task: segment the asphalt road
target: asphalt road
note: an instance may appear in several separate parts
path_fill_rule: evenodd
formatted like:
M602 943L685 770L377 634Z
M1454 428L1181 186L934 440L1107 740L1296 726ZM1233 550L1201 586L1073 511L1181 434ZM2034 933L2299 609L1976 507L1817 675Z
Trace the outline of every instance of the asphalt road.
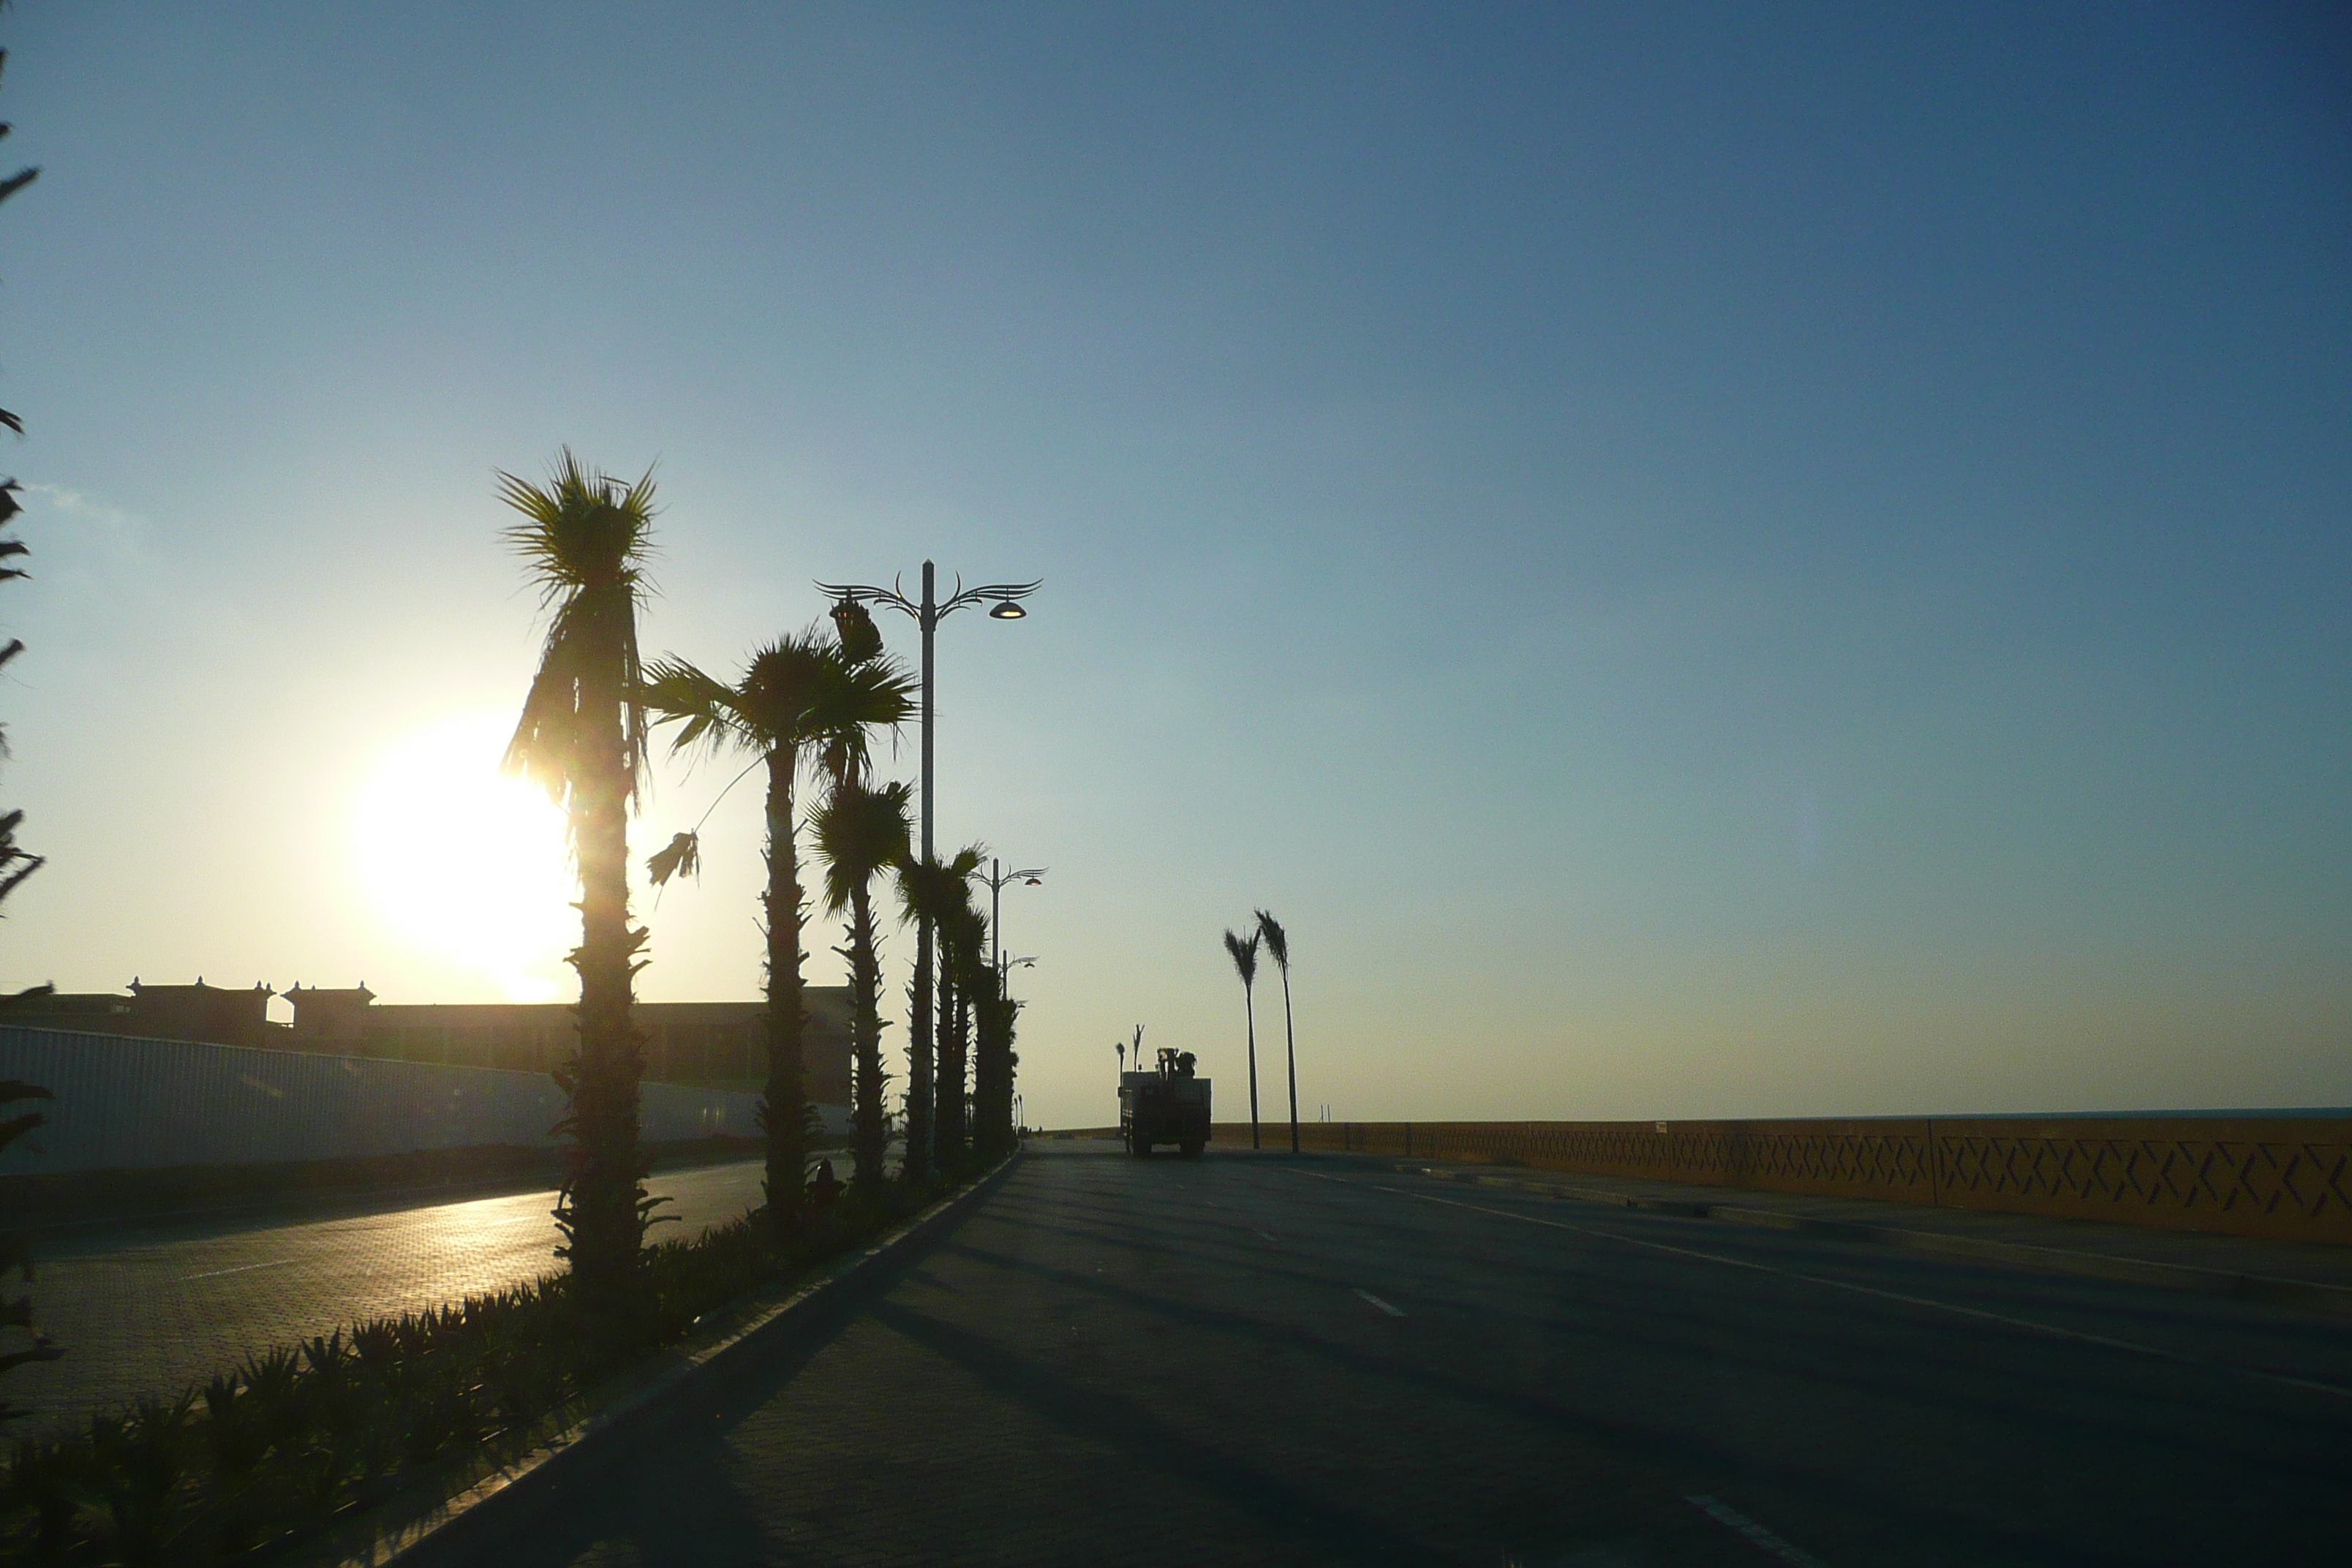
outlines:
M448 1202L395 1199L291 1215L176 1219L66 1230L42 1242L32 1292L39 1323L68 1353L59 1362L25 1366L9 1375L9 1397L36 1410L42 1426L77 1422L92 1411L152 1394L169 1396L259 1350L291 1345L361 1321L417 1310L559 1271L551 1189ZM656 1173L647 1190L672 1198L658 1213L678 1216L653 1231L656 1241L698 1234L759 1205L762 1166L756 1161Z
M744 1384L719 1418L565 1497L505 1552L501 1568L598 1564L1169 1563L1759 1564L2293 1563L2344 1561L2346 1461L2352 1457L2352 1337L2339 1325L2222 1300L1903 1255L1792 1235L1460 1188L1357 1165L1232 1156L1135 1163L1102 1146L1046 1143L837 1336Z

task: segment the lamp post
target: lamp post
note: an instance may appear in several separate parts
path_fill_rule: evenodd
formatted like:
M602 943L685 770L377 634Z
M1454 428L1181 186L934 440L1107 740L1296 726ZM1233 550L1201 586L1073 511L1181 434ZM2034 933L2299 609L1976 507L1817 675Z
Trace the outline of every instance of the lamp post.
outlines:
M992 889L991 933L992 963L999 974L1001 994L1004 963L1001 936L1001 893L1005 886L1017 882L1029 887L1042 886L1045 868L1024 868L1008 872L1003 871L1001 859L992 858L990 871L985 879Z
M934 857L934 636L938 624L957 610L994 599L988 616L1000 620L1024 619L1027 612L1020 603L1042 585L1042 579L1024 584L991 584L965 590L959 576L957 589L944 602L935 599L935 564L927 559L922 564L920 602L908 600L895 579L891 588L865 584L815 584L820 592L835 598L835 619L840 622L852 604L881 604L895 608L916 621L920 629L921 854L926 862Z
M939 623L957 610L994 599L988 615L997 620L1016 620L1026 616L1021 602L1042 585L1042 580L1021 584L993 584L965 590L959 576L956 589L944 603L935 597L935 564L927 559L922 564L920 601L908 599L895 577L893 585L816 584L819 590L836 600L832 614L846 642L864 614L859 605L879 603L897 609L917 622L920 631L920 847L923 863L934 863L934 635ZM929 1174L933 1128L928 1109L917 1111L918 1103L927 1105L932 1088L932 931L929 921L917 921L916 980L910 1047L908 1139L909 1164Z

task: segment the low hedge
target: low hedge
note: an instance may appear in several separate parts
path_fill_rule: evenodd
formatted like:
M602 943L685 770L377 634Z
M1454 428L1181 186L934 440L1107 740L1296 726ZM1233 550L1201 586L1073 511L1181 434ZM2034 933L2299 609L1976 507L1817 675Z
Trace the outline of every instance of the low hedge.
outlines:
M772 1243L761 1213L688 1240L647 1247L635 1289L626 1300L595 1305L582 1300L568 1274L357 1327L258 1356L198 1387L94 1416L81 1433L18 1440L0 1479L0 1556L13 1562L135 1568L185 1568L226 1563L268 1544L309 1536L463 1455L512 1457L567 1404L647 1352L687 1337L702 1319L875 1235L938 1194L890 1189L873 1201L846 1198L785 1248Z

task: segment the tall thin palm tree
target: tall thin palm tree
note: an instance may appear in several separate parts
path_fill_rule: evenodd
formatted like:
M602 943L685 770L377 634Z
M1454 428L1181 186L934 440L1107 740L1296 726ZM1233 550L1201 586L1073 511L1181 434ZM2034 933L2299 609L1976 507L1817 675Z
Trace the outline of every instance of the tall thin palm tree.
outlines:
M817 629L780 637L753 655L742 677L731 687L674 657L648 667L644 697L657 723L676 722L672 752L748 752L767 773L765 849L768 879L762 900L767 942L766 967L768 1070L761 1114L766 1143L766 1192L771 1220L780 1234L790 1233L803 1217L806 1163L816 1113L807 1099L804 1060L803 894L799 877L796 785L803 768L821 766L837 777L854 770L844 757L863 757L866 727L898 723L911 710L910 684L895 662L877 658L852 663Z
M869 1194L881 1186L889 1119L883 1100L887 1079L881 1058L878 950L870 890L871 879L908 855L910 784L894 782L874 789L854 777L836 781L816 820L815 845L824 866L824 904L829 913L850 912L849 943L841 952L849 963L852 996L854 1184Z
M584 468L566 447L542 487L500 472L499 496L524 519L504 534L539 589L551 619L540 664L505 758L505 767L539 784L566 810L571 847L581 878L582 942L568 958L580 975L579 1053L554 1075L567 1095L568 1114L558 1129L570 1139L566 1176L555 1213L566 1244L558 1249L595 1300L631 1279L651 1206L641 1184L649 1169L638 1146L638 1088L643 1068L641 1042L632 1020L633 980L646 932L629 924L626 819L643 777L645 726L635 619L645 593L654 503L650 469L633 485Z
M1300 1144L1295 1047L1295 1031L1292 1022L1291 998L1288 980L1289 960L1286 933L1280 922L1268 911L1262 909L1255 911L1258 934L1280 970L1283 984L1291 1142L1292 1153L1299 1153Z
M1255 929L1245 941L1229 929L1223 934L1224 945L1244 984L1248 1036L1248 1061L1252 1140L1253 1150L1260 1148L1258 1087L1255 1048L1254 991L1261 934Z

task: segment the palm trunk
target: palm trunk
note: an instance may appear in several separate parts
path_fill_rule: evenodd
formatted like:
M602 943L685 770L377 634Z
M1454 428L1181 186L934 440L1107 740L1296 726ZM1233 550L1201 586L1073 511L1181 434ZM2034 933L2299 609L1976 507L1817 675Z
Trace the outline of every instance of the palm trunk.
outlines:
M934 1068L933 994L934 940L929 921L917 918L917 950L909 993L910 1022L905 1155L902 1169L907 1181L919 1187L932 1177L931 1150L935 1131L933 1117Z
M641 1042L632 1019L634 964L646 933L630 929L627 907L626 808L629 788L616 680L584 680L581 706L593 729L572 780L571 810L582 888L583 939L571 961L580 975L579 1053L558 1077L569 1098L567 1180L555 1214L569 1243L562 1250L591 1301L606 1301L632 1279L646 1221L642 1180L647 1169L639 1151L638 1085L642 1073Z
M875 1193L881 1185L887 1141L887 1113L882 1099L886 1082L881 1063L878 958L869 892L862 879L852 891L851 966L853 989L853 1035L855 1057L855 1185L861 1193Z
M978 1023L974 1058L974 1151L981 1163L991 1163L1012 1152L1012 1078L1011 1034L1012 1003L1002 993L1001 980L993 994L982 997L977 1005Z
M1245 981L1245 1016L1247 1020L1248 1059L1252 1144L1254 1151L1260 1148L1258 1081L1255 1048L1254 1004L1254 987Z
M1291 1001L1286 963L1283 969L1283 984L1285 1006L1286 1037L1291 1139L1291 1150L1294 1154L1300 1152L1300 1142L1295 1048L1295 1029L1292 1022Z
M770 754L767 812L769 886L764 898L768 942L768 1069L763 1110L766 1141L766 1193L772 1221L780 1235L790 1234L801 1219L808 1141L808 1118L803 1058L804 1014L801 946L802 893L797 878L797 849L792 785L797 764L796 753L788 748Z
M939 1167L942 1174L952 1176L961 1169L965 1133L965 1063L964 1040L961 1021L962 991L960 957L948 930L941 931L937 1044L939 1072L937 1087L936 1137Z

